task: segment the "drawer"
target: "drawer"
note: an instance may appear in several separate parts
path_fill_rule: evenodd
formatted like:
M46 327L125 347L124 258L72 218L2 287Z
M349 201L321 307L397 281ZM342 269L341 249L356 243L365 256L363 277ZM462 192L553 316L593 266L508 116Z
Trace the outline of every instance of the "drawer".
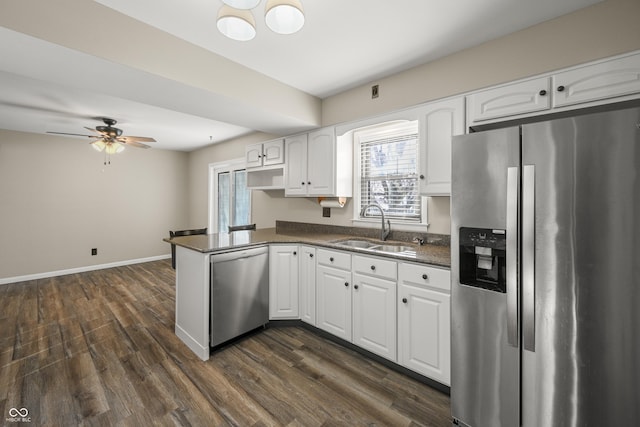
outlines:
M395 281L397 278L397 263L391 260L374 257L370 257L357 255L353 255L354 271L357 273L364 274L376 277L390 279Z
M404 262L399 264L399 279L401 283L433 288L444 290L450 292L451 288L450 277L450 271L446 269L432 267L421 264L408 263Z
M318 264L346 270L351 270L351 255L348 253L342 252L323 249L317 249L317 260Z

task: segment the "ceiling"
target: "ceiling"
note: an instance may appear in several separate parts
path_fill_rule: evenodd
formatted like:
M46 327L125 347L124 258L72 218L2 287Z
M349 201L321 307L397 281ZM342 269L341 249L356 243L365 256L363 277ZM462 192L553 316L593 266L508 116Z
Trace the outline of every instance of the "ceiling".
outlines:
M6 0L0 7L0 128L34 133L57 132L84 133L84 128L100 125L99 117L113 117L126 135L156 137L155 148L188 151L256 131L278 134L289 134L319 125L320 100L335 94L596 3L598 0L394 0L301 0L306 16L305 28L293 35L285 36L272 33L264 24L264 1L253 11L257 26L257 38L246 43L230 40L219 34L215 26L216 12L222 4L220 0L96 0L63 0L47 12L45 2L34 8L35 0ZM180 51L192 51L202 64L207 64L205 54L222 65L199 70L205 77L195 75L194 68L179 70L185 78L155 69L151 59L141 65L134 53L141 52L142 42L121 37L120 28L132 35L135 27L147 35L144 56L170 54L175 42ZM286 93L297 101L279 100L279 93ZM301 111L309 107L309 114L286 109Z

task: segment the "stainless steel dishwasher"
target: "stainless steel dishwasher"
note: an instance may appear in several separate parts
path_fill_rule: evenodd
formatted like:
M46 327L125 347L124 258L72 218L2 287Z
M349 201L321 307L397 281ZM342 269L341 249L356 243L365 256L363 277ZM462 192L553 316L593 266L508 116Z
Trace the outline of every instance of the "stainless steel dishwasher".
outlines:
M210 346L215 346L268 323L269 318L268 301L268 247L260 247L215 254L210 257L211 280L210 329Z

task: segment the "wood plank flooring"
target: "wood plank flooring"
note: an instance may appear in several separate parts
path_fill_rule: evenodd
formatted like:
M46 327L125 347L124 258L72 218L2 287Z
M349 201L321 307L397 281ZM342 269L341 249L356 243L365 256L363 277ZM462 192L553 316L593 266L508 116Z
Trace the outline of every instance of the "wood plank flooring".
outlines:
M450 413L448 396L300 327L269 328L217 351L208 362L199 361L174 335L175 275L168 260L0 286L0 421L6 425L69 426L146 426L150 425L193 426L450 426ZM11 408L27 408L32 424L7 421Z

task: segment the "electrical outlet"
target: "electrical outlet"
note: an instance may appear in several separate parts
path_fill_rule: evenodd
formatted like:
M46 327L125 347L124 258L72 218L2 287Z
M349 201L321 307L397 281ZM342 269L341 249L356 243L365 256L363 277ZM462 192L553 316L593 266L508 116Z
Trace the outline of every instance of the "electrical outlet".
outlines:
M372 99L378 98L379 94L379 85L373 85L371 88L371 95Z
M97 248L92 248L91 251L91 255L93 256L97 255Z
M329 207L323 207L322 214L323 217L330 217L331 215L331 208Z

